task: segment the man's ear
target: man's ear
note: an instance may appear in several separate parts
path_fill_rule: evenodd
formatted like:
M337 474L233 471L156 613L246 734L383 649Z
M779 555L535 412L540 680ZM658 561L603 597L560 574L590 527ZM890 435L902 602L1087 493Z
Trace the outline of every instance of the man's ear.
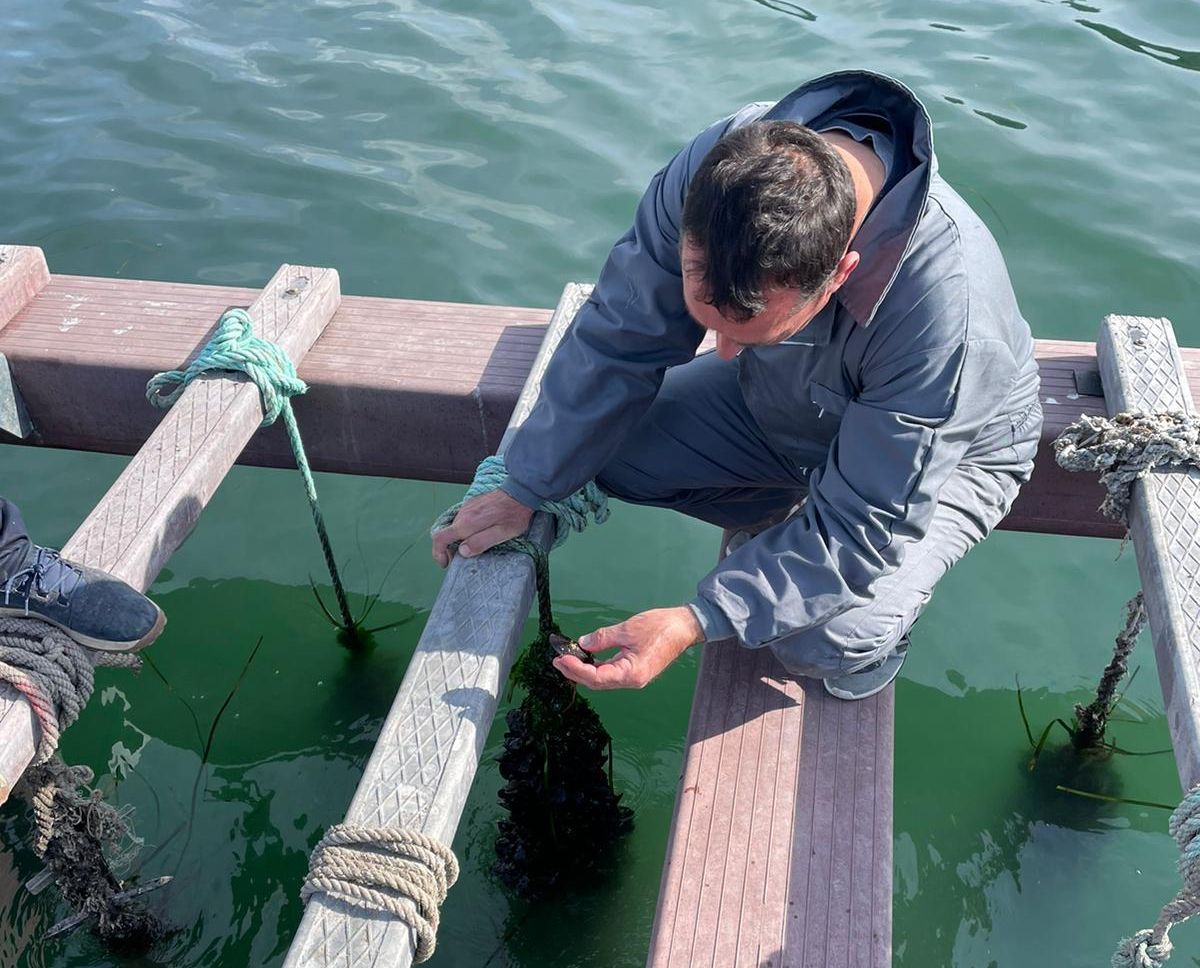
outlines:
M855 251L851 250L846 252L840 260L828 288L829 295L836 292L844 283L860 262L860 255Z

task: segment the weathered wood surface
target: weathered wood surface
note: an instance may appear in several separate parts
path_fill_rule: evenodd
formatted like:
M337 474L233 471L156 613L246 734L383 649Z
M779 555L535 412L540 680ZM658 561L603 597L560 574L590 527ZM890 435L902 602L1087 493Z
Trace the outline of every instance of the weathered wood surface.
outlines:
M296 404L312 465L319 470L449 481L468 481L480 459L495 451L541 342L551 312L544 310L345 296L330 327L301 364L300 372L312 390ZM226 306L248 304L257 293L245 289L55 275L48 286L0 332L0 353L7 354L43 445L132 454L144 443L158 420L141 395L147 378L190 354ZM1093 343L1038 340L1046 423L1036 471L1002 528L1116 537L1121 529L1097 514L1103 493L1090 476L1066 473L1055 466L1049 442L1081 412L1104 413ZM254 437L239 462L290 468L292 460L283 430L272 428ZM1186 349L1183 354L1193 396L1200 397L1200 350Z
M452 561L427 623L346 816L346 822L363 826L404 826L452 843L534 596L533 563L521 554L499 554ZM409 927L389 915L365 913L329 897L312 897L284 963L285 968L401 968L411 963L413 948ZM591 288L567 285L513 414L510 431L523 421L536 401L545 365ZM537 514L530 537L547 548L552 536L547 515Z
M42 250L36 247L0 245L0 330L49 283L50 276ZM24 402L11 376L7 358L0 352L0 432L22 439L28 437L32 430Z
M1130 513L1130 526L1147 608L1167 717L1182 787L1187 791L1200 780L1200 469L1155 471L1133 486ZM1109 415L1124 411L1197 413L1183 361L1169 320L1109 315L1102 326L1098 347Z
M93 511L63 548L65 557L110 572L144 591L191 529L209 499L263 419L259 391L241 375L198 379L182 394ZM331 269L284 265L254 299L249 311L256 333L277 342L294 359L302 358L332 317L340 298L338 273ZM6 685L0 693L0 793L5 798L32 758L40 731L27 703ZM195 343L164 368L176 368L200 349ZM208 338L202 330L197 344ZM216 315L207 328L215 328Z
M891 962L893 688L860 702L841 702L825 694L819 681L789 679L769 649L748 650L729 642L704 646L688 732L683 774L679 786L648 959L648 968L887 968Z
M0 245L0 330L50 282L50 276L43 252L40 248L27 246Z

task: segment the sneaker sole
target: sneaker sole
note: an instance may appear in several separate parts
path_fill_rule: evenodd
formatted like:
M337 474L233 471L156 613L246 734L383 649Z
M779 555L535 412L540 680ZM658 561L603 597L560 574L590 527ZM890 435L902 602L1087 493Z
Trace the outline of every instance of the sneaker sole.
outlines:
M858 701L876 695L895 683L896 679L894 678L866 692L858 692L852 693L831 685L829 680L822 680L826 693L833 697L843 701Z
M138 640L125 642L97 639L79 633L53 620L34 613L28 613L23 609L16 609L0 606L0 616L35 619L55 626L66 634L79 645L99 652L120 653L134 653L142 650L158 638L166 624L166 615L156 604L157 616L155 623L149 632Z

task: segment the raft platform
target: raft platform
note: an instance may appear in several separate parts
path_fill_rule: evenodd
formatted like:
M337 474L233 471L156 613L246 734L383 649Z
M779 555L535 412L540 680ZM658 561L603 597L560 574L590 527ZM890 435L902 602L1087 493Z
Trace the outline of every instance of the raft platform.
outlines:
M815 687L786 678L770 652L713 645L704 648L649 958L649 966L788 968L860 965L881 968L891 962L893 690L861 703L838 703ZM556 314L543 310L342 296L310 351L289 348L311 390L294 404L314 469L465 483L481 459L499 447L515 408L518 421L532 404L554 338L560 337L588 290L571 285ZM225 308L255 303L259 290L47 274L39 250L0 246L0 440L132 455L154 442L161 415L144 402L144 383L157 371L178 367L204 344ZM405 823L451 842L532 597L531 566L522 556L496 555L453 564L347 816L357 823ZM1049 444L1079 414L1107 411L1094 343L1038 341L1046 424L1034 474L1002 528L1118 538L1122 530L1095 511L1104 495L1094 479L1058 469ZM1193 518L1143 525L1138 510L1133 532L1148 586L1164 574L1179 584L1151 622L1157 647L1166 627L1185 631L1159 650L1167 707L1182 771L1200 745L1200 720L1190 726L1189 697L1200 696L1196 549L1143 538L1147 526L1161 538ZM337 965L402 966L412 958L408 930L388 916L368 915L317 899L310 904L286 963L291 968ZM291 467L293 457L280 429L256 433L245 447L226 446L229 462ZM1200 350L1175 350L1176 400L1200 394ZM31 726L12 712L22 699L0 714L0 749ZM197 514L223 473L224 457L193 486L209 491L183 503ZM161 464L146 470L142 490L174 476ZM196 517L154 527L182 538ZM1187 567L1164 568L1160 559L1174 555ZM546 522L537 519L534 537L545 541ZM143 566L138 582L144 587L154 575ZM1104 387L1120 379L1105 370Z

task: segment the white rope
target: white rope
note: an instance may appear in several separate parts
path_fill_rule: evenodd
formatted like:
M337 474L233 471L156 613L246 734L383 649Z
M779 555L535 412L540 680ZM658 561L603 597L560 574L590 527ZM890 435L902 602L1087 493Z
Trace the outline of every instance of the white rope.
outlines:
M339 823L328 830L311 855L309 872L301 892L304 902L315 894L325 894L358 908L390 914L406 924L415 936L414 962L423 962L431 956L435 947L440 905L459 874L458 862L450 848L435 838L400 827L360 827Z
M1200 836L1200 783L1190 790L1171 816L1167 829L1180 849L1178 868L1185 887L1162 908L1158 919L1152 928L1139 931L1129 938L1122 939L1111 961L1112 968L1162 968L1174 949L1168 934L1171 928L1200 912Z
M1068 471L1098 471L1107 495L1099 510L1108 517L1126 524L1132 484L1157 468L1179 468L1200 465L1200 417L1180 412L1147 413L1139 412L1124 412L1111 419L1084 414L1061 433L1054 443L1057 463Z

